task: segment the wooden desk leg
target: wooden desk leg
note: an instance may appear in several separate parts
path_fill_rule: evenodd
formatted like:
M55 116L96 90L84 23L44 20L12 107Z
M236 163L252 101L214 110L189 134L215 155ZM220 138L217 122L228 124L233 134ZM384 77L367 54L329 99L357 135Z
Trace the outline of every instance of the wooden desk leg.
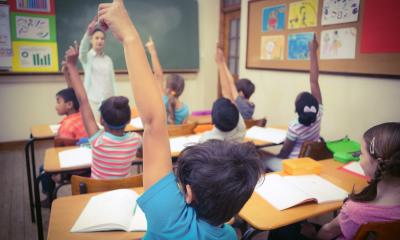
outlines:
M32 172L32 176L34 180L34 186L33 191L34 189L35 206L36 212L37 228L38 240L43 240L44 238L43 233L43 229L42 218L40 201L39 186L39 180L37 179L36 172L35 156L34 151L34 143L35 139L33 138L32 137L31 150L31 160Z
M31 216L31 220L34 224L35 223L34 204L33 200L32 187L32 179L30 166L30 162L29 149L31 146L32 140L33 142L32 137L28 142L25 147L25 151L26 167L28 184L29 198L30 210Z

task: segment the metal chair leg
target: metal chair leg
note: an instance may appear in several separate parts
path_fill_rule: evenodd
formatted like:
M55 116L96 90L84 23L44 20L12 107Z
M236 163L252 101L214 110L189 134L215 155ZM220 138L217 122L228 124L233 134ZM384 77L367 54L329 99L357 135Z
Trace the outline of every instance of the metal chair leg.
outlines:
M31 147L33 140L34 139L30 139L25 146L25 153L26 167L28 184L29 200L30 209L31 219L32 222L35 223L34 203L33 199L32 180L30 162L29 148Z

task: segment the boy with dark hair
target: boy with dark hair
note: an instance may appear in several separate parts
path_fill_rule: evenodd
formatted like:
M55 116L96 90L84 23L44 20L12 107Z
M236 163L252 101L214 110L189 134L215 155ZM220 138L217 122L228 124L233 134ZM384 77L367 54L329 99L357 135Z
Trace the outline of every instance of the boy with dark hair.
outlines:
M123 43L126 62L137 108L144 126L143 145L143 183L145 191L137 201L147 218L147 231L144 239L237 239L234 229L224 223L238 213L253 192L262 170L260 165L255 146L249 143L245 144L213 141L193 146L183 151L178 160L178 178L173 173L166 118L166 113L160 92L152 73L139 34L131 21L122 0L114 0L113 3L100 4L98 15L101 23L107 25L111 30L114 36Z
M203 133L201 137L200 142L204 142L210 139L224 140L241 142L244 138L246 133L246 127L243 119L240 115L238 109L232 101L226 98L218 98L214 103L212 109L212 122L214 125L212 130L207 132Z

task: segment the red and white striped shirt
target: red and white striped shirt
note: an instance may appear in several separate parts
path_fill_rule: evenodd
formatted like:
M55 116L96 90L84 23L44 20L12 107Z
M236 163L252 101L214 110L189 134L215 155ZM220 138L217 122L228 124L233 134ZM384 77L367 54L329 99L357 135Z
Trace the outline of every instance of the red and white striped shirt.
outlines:
M101 130L92 136L89 140L92 150L92 156L91 177L97 179L110 179L127 177L129 175L132 162L135 158L137 150L141 145L142 139L140 135L136 133L127 133L122 136L116 136L108 132Z
M295 145L293 149L288 158L298 158L301 148L304 142L309 141L319 141L321 121L323 113L323 105L319 104L319 110L317 116L316 121L309 126L306 126L298 122L298 120L295 120L289 124L287 135L287 138L292 141L295 141Z

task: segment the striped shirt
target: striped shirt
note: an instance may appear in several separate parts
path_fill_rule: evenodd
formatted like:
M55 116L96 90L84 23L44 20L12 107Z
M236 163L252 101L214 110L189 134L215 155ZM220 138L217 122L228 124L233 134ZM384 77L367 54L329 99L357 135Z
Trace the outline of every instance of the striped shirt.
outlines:
M110 179L127 177L129 175L132 162L135 158L137 150L141 145L142 140L140 135L136 133L127 133L122 136L116 136L108 132L100 130L89 139L92 150L92 156L91 177L97 179Z
M287 137L290 140L295 142L295 145L291 153L290 153L288 158L298 158L301 148L304 142L309 141L319 141L321 121L323 113L323 105L319 104L319 110L317 116L316 121L309 126L306 126L298 122L298 120L295 120L290 123L288 128Z
M57 137L62 138L80 140L78 139L87 137L87 134L85 130L80 112L79 112L68 115L59 122L60 126L59 131L58 129Z

